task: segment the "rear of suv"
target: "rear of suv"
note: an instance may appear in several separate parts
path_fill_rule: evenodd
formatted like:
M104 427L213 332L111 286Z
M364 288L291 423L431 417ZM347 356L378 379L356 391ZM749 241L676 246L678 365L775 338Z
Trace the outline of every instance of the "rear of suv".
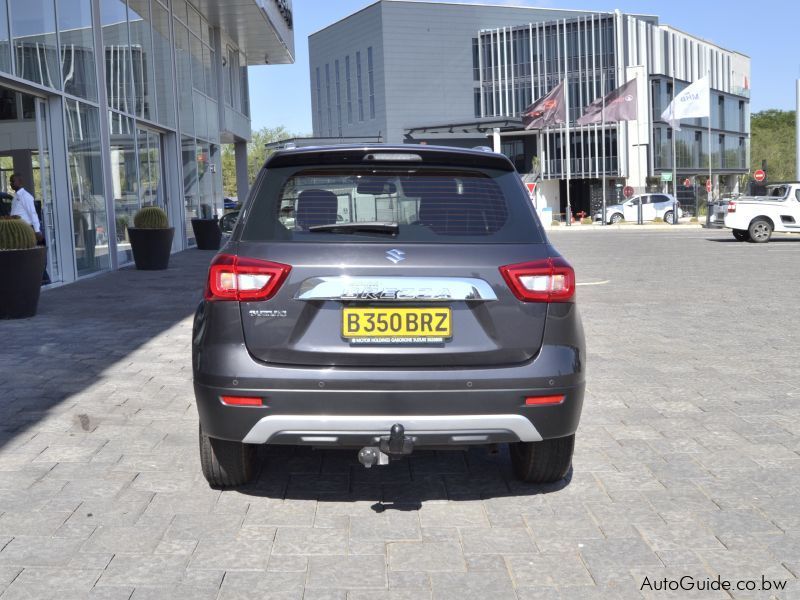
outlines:
M452 449L509 442L514 472L522 480L540 483L558 481L569 472L585 386L584 334L575 301L575 271L548 241L511 161L497 153L426 146L337 147L280 151L272 155L259 174L230 239L210 265L205 295L195 317L193 336L194 388L200 420L200 451L203 474L214 487L238 486L251 479L257 467L255 447L264 444L359 448L358 459L367 467L385 464L421 448Z

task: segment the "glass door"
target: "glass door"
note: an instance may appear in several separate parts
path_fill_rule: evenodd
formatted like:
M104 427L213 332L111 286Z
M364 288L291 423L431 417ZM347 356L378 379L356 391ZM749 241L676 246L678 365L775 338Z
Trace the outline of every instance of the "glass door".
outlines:
M41 225L47 248L47 269L51 282L61 281L61 257L58 244L56 214L54 202L52 172L50 150L50 130L46 103L45 99L35 98L35 114L38 151L32 152L31 156L34 182L34 188L41 203L42 221Z

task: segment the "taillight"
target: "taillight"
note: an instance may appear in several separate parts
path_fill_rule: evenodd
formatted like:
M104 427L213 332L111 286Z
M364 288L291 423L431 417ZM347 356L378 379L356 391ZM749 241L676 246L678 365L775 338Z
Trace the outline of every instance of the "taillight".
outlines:
M239 257L234 255L220 254L211 263L205 295L206 300L262 301L271 298L277 291L290 272L291 266L257 259Z
M728 213L732 213L736 212L736 203L733 201L729 201L727 207L727 211Z
M520 300L528 302L563 302L568 301L574 296L575 286L575 277L574 270L568 262L560 257L555 257L500 267L500 272L516 297Z

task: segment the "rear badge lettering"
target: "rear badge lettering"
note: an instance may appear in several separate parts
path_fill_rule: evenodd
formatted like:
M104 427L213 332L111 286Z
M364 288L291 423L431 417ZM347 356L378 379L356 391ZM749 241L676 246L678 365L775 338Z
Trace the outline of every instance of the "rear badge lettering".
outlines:
M264 318L284 318L288 316L286 310L249 310L249 316L257 318L259 317Z
M376 288L363 287L344 289L341 294L340 299L349 301L358 300L380 301L383 300L448 300L452 298L450 290L446 288L434 289L418 288L396 289L382 289Z

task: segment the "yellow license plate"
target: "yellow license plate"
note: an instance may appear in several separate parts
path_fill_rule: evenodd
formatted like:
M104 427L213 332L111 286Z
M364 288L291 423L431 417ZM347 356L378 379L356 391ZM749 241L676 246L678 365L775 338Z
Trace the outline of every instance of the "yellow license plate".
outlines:
M342 336L349 339L372 340L376 339L387 340L394 338L399 342L414 340L426 341L452 337L451 308L344 308L342 315Z

